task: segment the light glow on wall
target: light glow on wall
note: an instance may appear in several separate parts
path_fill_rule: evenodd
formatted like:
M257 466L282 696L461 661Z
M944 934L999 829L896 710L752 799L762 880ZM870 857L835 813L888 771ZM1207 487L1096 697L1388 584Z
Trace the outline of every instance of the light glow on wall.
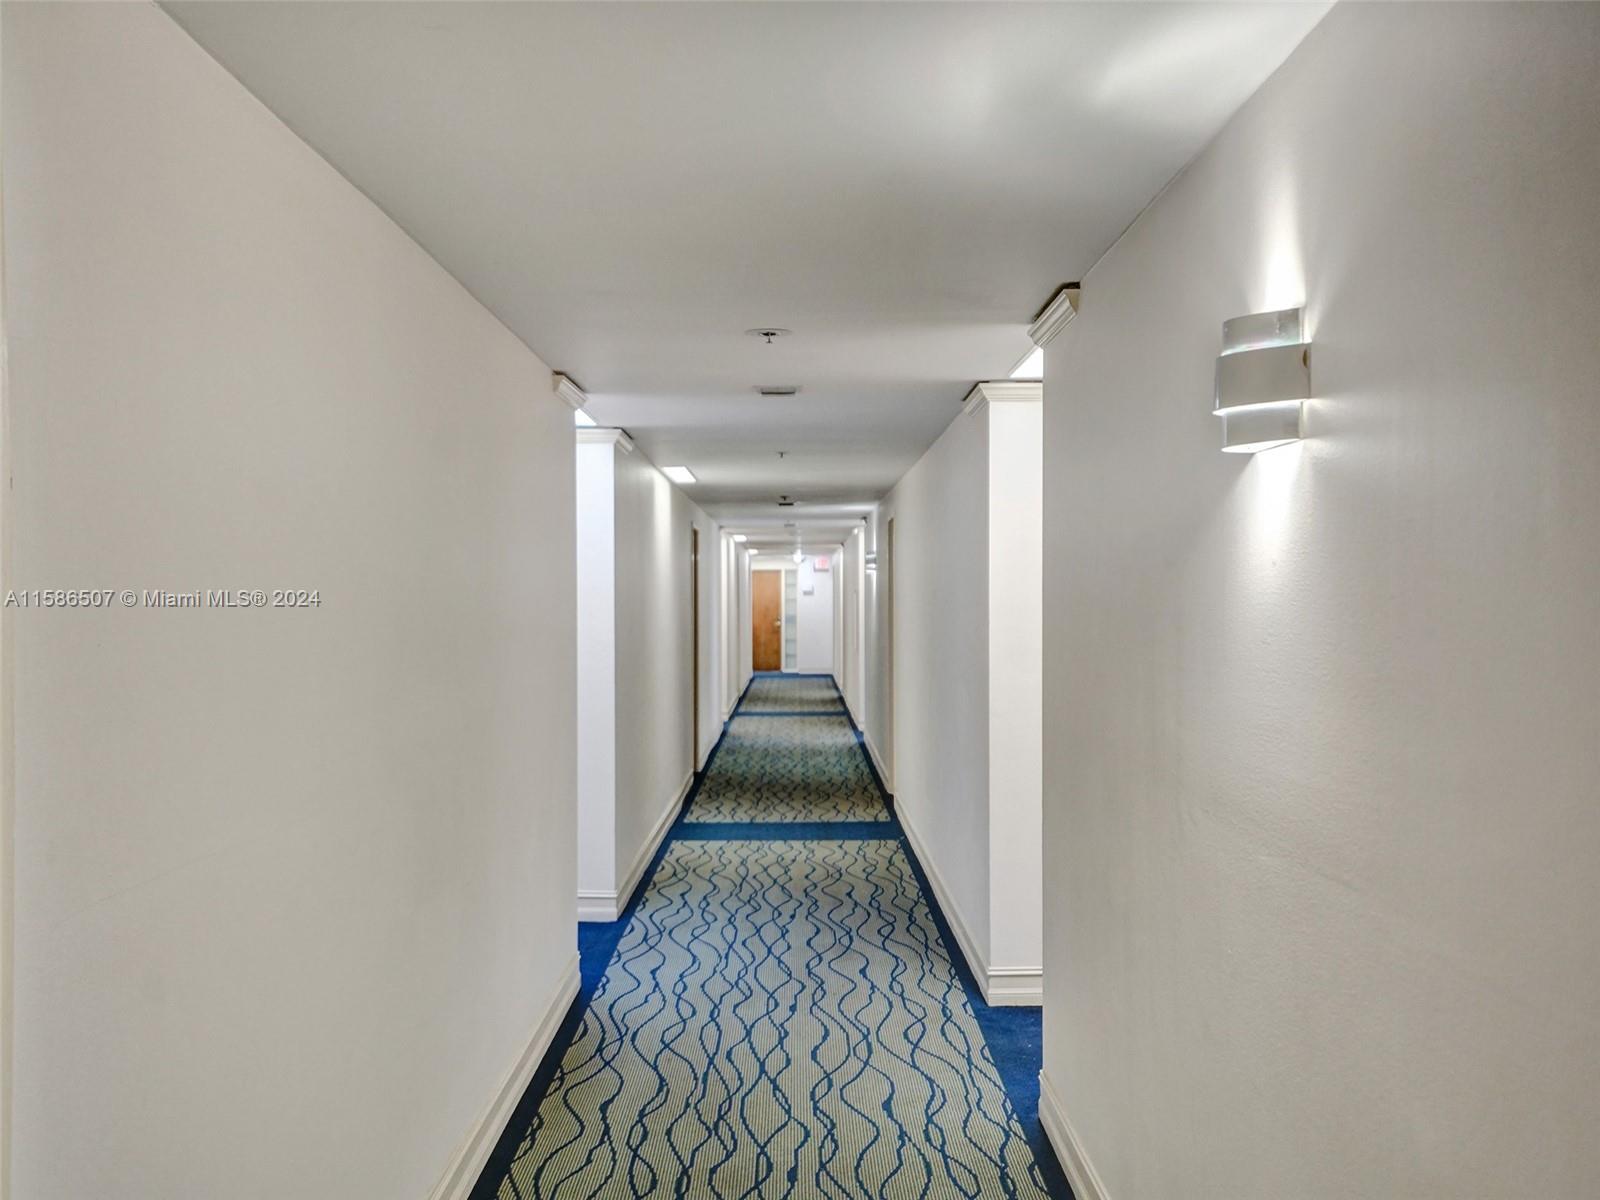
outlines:
M689 484L695 482L696 478L688 468L683 466L667 466L661 468L662 472L668 479L677 484Z
M1283 161L1278 164L1278 178L1275 185L1266 185L1261 221L1266 233L1258 295L1259 311L1303 309L1307 299L1298 215L1299 211L1298 195L1291 162ZM1302 329L1304 340L1311 341L1311 331Z

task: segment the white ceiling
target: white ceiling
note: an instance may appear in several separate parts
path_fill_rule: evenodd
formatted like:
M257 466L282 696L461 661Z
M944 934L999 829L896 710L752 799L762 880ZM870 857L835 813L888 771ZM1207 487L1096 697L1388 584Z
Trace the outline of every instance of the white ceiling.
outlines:
M709 510L757 533L756 517L813 523L807 539L830 537L891 486L953 418L973 381L1005 376L1029 347L1024 326L1060 283L1078 278L1326 12L1325 4L997 4L223 3L182 0L164 6L218 60L387 212L549 364L581 381L598 422L624 426L658 465L687 464L700 480L685 490ZM795 331L770 347L742 332L763 324ZM791 400L756 396L760 384L801 384ZM773 507L779 492L803 501L792 511Z

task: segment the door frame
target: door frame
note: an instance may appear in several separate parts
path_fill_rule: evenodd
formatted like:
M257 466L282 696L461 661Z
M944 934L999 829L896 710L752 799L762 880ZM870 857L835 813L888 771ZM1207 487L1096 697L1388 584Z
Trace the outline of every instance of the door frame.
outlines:
M750 571L749 605L751 637L750 642L752 675L764 669L756 666L755 643L756 626L755 613L755 579L757 575L771 574L777 576L778 620L779 628L778 643L779 673L785 673L787 618L787 585L786 566L779 564L757 566L753 564Z

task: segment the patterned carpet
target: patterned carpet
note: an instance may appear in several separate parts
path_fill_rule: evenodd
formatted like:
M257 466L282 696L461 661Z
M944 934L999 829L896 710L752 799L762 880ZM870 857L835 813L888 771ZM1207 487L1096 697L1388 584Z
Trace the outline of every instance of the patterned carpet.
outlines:
M580 927L585 982L578 999L479 1179L472 1200L750 1200L918 1200L1071 1198L1033 1114L1039 1054L1037 1012L984 1006L937 911L846 717L741 716L731 721L688 810L658 854L643 889L620 922ZM1018 1120L1018 1104L1027 1105L1029 1129Z
M846 710L841 697L831 678L814 676L755 676L738 710L745 714L778 713L816 713L843 714Z
M890 816L847 716L746 716L740 706L684 820L690 822L835 821L887 821Z

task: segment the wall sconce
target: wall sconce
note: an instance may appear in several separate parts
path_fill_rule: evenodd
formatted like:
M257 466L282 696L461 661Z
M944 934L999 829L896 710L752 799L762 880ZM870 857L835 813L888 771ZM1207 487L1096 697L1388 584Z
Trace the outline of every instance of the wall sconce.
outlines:
M1223 323L1223 350L1216 363L1214 412L1223 419L1223 451L1236 453L1253 453L1301 439L1303 402L1310 397L1309 346L1303 338L1303 310L1298 308L1237 317Z

